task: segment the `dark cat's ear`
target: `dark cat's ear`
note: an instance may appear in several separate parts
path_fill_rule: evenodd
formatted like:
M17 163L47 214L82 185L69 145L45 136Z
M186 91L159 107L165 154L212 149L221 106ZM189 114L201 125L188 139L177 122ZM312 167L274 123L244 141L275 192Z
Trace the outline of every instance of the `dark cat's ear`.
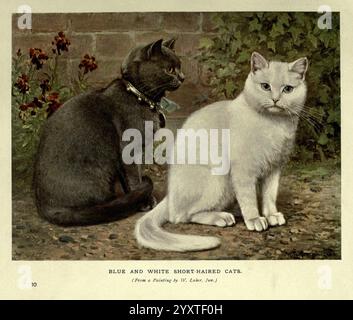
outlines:
M151 43L144 48L145 50L146 55L146 59L149 59L154 55L162 54L162 47L163 39L161 39Z
M305 75L308 68L308 64L309 64L308 60L305 56L304 58L301 58L289 64L289 70L295 72L299 74L301 79L304 80L305 80Z
M164 46L174 51L175 46L176 38L172 38L163 42L163 46Z
M268 66L268 63L266 59L260 54L257 52L253 52L251 58L251 71L254 73L258 70L269 67Z

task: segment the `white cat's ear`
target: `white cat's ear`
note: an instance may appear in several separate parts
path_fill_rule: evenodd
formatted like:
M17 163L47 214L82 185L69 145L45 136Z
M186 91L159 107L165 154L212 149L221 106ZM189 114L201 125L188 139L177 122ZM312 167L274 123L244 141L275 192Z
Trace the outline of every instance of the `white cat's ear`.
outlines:
M149 59L154 55L159 54L162 52L162 47L163 39L161 39L154 42L153 42L145 47L146 51L146 58Z
M254 73L258 70L265 68L268 68L268 63L266 59L260 54L257 52L253 52L251 56L251 71Z
M305 56L304 58L301 58L291 63L289 63L289 70L295 72L299 74L301 79L303 80L305 79L305 75L308 68L308 60Z
M163 46L164 46L174 51L175 46L176 38L172 38L163 42Z

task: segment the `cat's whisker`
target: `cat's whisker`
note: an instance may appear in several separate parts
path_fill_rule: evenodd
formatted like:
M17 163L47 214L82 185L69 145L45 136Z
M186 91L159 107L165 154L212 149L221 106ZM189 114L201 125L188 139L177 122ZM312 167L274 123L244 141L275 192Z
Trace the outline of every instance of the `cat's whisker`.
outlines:
M304 105L296 104L293 105L301 110L300 112L298 111L299 112L303 119L304 115L307 119L310 119L310 122L315 124L315 128L320 128L321 131L322 121L322 114L319 116L315 114L312 114L311 111L308 111L308 107Z
M313 111L309 109L304 109L302 110L309 114L318 118L322 118L324 114L322 113L318 113Z
M310 114L314 116L316 116L321 118L324 114L324 113L317 110L316 110L304 105L305 106L300 106L302 107L302 111L303 110Z
M309 113L306 113L308 112L302 110L301 114L305 115L306 116L319 125L323 124L322 123L322 119L314 116Z
M301 112L302 112L309 115L314 117L319 118L316 114L314 114L307 110L306 109L302 109Z
M303 113L318 121L319 122L323 121L322 120L322 114L321 116L314 114L311 113L311 112L304 109L303 108L302 113Z
M302 119L313 128L317 132L321 132L321 127L311 119L306 116L307 115L301 114L299 115L300 119Z

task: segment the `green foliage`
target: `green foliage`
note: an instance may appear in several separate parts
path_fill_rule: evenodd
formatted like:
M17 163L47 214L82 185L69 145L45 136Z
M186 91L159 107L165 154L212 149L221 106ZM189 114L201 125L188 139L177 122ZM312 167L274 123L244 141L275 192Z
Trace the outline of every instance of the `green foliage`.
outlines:
M305 55L309 60L309 69L307 74L308 94L306 105L309 109L308 113L300 123L297 138L297 147L294 157L301 160L325 159L329 157L339 157L340 151L340 74L339 13L332 13L332 29L318 29L317 22L321 14L300 12L294 13L256 13L220 13L214 14L213 19L216 29L214 35L201 39L199 61L210 71L209 84L212 88L212 94L215 99L231 99L241 92L245 80L249 72L251 52L258 51L270 60L293 61Z

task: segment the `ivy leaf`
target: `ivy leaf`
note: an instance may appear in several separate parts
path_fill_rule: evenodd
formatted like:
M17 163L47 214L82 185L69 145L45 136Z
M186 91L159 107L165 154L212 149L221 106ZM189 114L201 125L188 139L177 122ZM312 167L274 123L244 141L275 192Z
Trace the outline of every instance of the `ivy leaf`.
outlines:
M239 49L241 48L242 44L240 40L234 40L231 44L231 52L233 56L238 50Z
M332 109L329 109L328 111L328 115L329 115L327 119L327 123L340 123L340 112L336 110Z
M285 31L282 24L278 23L277 23L273 25L271 30L270 35L271 38L275 38L280 35L282 35L286 32Z
M291 33L293 38L293 42L296 43L299 39L300 36L302 32L302 29L296 27L292 27L291 29Z
M307 37L308 37L309 41L310 41L314 48L317 48L318 42L317 38L312 34L310 32Z
M318 141L319 144L321 145L325 145L327 144L329 140L326 134L324 133L322 133L319 138Z
M273 52L276 52L276 43L274 41L269 41L267 44L267 46L270 50L271 48Z
M290 25L289 19L289 15L284 13L280 15L278 19L279 22L283 25L289 27Z
M208 49L214 45L214 41L210 38L202 38L200 39L199 48L201 48Z
M259 43L261 43L265 41L266 41L267 38L266 35L262 34L259 34Z
M322 30L319 36L320 41L324 44L325 48L328 48L330 43L330 39L331 39L328 32L326 31L328 30Z
M244 51L242 51L239 55L236 61L237 63L241 63L249 60L250 58L250 54L248 52Z
M321 102L325 104L329 102L329 96L326 90L323 89L319 91L319 98L320 102Z
M235 85L233 81L229 80L227 80L226 83L225 88L226 92L226 96L228 97L232 97L233 95L233 93L235 89Z
M260 31L262 27L262 25L257 21L259 20L256 19L252 20L249 24L249 31L251 32L256 31Z

